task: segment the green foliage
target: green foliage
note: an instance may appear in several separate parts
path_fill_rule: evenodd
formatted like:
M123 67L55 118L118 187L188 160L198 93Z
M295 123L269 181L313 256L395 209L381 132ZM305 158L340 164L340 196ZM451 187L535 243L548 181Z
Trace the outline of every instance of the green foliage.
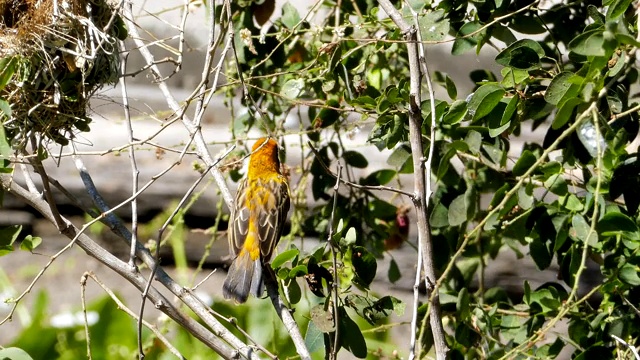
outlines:
M483 68L468 73L474 87L469 93L447 73L431 73L437 99L426 99L426 85L417 105L411 92L406 37L393 22L382 15L375 1L318 2L307 15L289 1L281 8L268 22L259 20L255 9L268 1L245 0L230 3L230 12L218 5L215 14L230 14L235 37L235 64L226 67L225 93L231 105L242 88L243 96L230 128L231 137L242 139L249 130L259 129L274 135L294 134L301 139L302 162L293 166L291 187L295 208L289 238L318 237L321 244L311 249L290 245L270 262L285 300L293 308L309 349L318 358L344 350L355 358L394 356L387 329L390 317L403 313L405 305L388 294L374 295L371 286L381 268L378 263L406 242L415 242L406 206L417 199L371 187L408 187L402 175L424 171L413 167L414 144L410 144L409 118L417 112L422 118L423 158L433 155L427 172L434 184L428 207L439 295L451 358L555 358L563 349L577 359L623 357L612 334L636 345L640 340L640 225L640 160L632 141L637 137L640 119L637 88L638 19L630 0L560 2L543 6L537 1L471 1L459 0L395 2L406 20L414 25L423 46L450 41L452 56L476 56L494 48L496 73ZM227 327L244 340L246 330L256 342L283 358L296 356L291 340L266 301L252 298L245 306L216 301L213 309L236 320ZM80 328L60 330L45 324L44 297L38 297L31 326L14 343L35 359L52 353L64 359L82 357L84 345ZM94 358L117 358L136 354L132 320L116 310L110 301L103 300L91 306L106 322L92 325ZM558 275L537 283L527 273L518 292L485 285L486 268L498 256L507 251L534 264L539 271L554 269ZM163 239L171 245L180 268L186 266L183 241L186 228L182 218L190 203L171 222ZM176 328L175 345L186 357L214 356L202 345ZM418 310L419 357L432 349L425 299ZM0 91L21 69L11 58L0 60ZM11 140L0 126L1 171L10 172ZM12 251L20 229L13 226L0 233L0 255ZM173 211L174 205L140 232L141 239L152 237ZM406 276L392 257L386 277L393 283ZM27 236L20 247L31 252L42 240ZM567 332L555 338L551 331L560 320L569 323ZM349 182L335 189L337 164L343 167L341 177ZM0 109L6 118L11 115L12 105L0 98ZM359 133L364 132L368 147L353 144ZM283 125L294 115L301 119L297 128ZM236 182L242 175L236 168L229 177ZM217 20L223 28L230 25L225 15ZM152 334L144 332L145 344L154 340ZM316 12L332 15L315 21Z
M434 99L435 107L424 99L421 105L425 151L434 150L431 173L437 184L429 209L438 270L442 274L440 292L454 358L554 357L567 346L578 358L598 353L612 358L619 350L608 334L622 313L627 321L615 331L634 344L640 337L639 319L628 301L638 295L640 175L636 149L626 147L638 135L638 103L630 85L636 83L637 20L629 0L572 2L537 8L538 3L447 1L433 3L411 2L422 41L427 45L453 39L452 56L482 52L488 45L499 50L494 62L501 67L499 75L483 69L468 74L476 86L467 97L448 74L433 72L431 80L445 91L449 99ZM348 320L356 316L369 321L391 309L385 299L384 312L366 312L379 301L368 292L380 258L386 255L399 231L401 202L368 189L343 187L336 198L335 224L331 224L335 178L326 171L340 161L352 182L372 186L396 184L399 175L414 172L408 125L410 101L407 54L402 35L392 21L381 19L375 1L343 2L334 19L315 28L288 3L253 53L248 45L241 46L240 67L252 97L259 98L268 118L257 117L255 125L271 130L302 101L310 124L301 128L317 152L308 152L311 160L298 169L309 180L313 199L318 202L296 231L296 235L315 234L326 240L331 226L335 231L330 243L309 253L292 248L275 258L273 263L286 295L301 276L321 304L313 308L306 342L314 349L334 345L329 334L335 329L334 304L338 310L339 327L354 336L339 345L358 357L364 355L357 328ZM477 285L485 266L503 250L525 256L542 271L558 263L559 279L536 286L523 282L522 297ZM370 155L343 143L354 127L368 130L367 141L381 150L389 149L386 168L373 168ZM539 343L554 323L564 318L572 323L569 333L548 344ZM235 27L258 33L246 6L235 6ZM592 288L584 282L584 265L594 267L591 259L598 260L602 285ZM387 275L392 283L403 275L393 259ZM545 139L520 138L540 127ZM414 17L406 4L399 5L407 20ZM432 112L436 119L436 136L429 133ZM353 176L363 167L369 170L365 176ZM602 301L581 295L600 293ZM421 350L428 351L430 343L426 336ZM355 315L343 312L346 307L355 310ZM332 283L340 282L334 295Z

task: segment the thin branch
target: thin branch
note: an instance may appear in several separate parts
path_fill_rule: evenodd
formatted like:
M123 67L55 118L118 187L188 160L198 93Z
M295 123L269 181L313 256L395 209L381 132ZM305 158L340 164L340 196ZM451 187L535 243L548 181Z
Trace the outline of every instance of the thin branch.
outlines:
M96 274L91 271L86 271L81 278L81 284L83 301L82 304L85 315L85 324L87 323L85 302L84 299L86 285L88 278L93 279L108 295L116 304L118 308L137 321L140 321L134 312L130 309L114 294L112 290L105 285L97 276ZM171 343L157 327L142 319L142 324L147 328L152 331L157 338L166 346L169 351L179 359L184 360L185 358ZM88 330L88 326L84 329L87 333L87 339L89 339ZM87 345L89 349L89 343Z
M132 171L132 193L136 193L138 190L139 183L138 183L139 171L137 167L135 155L135 147L133 146L134 138L129 106L127 86L125 77L121 76L119 82L122 90L122 105L127 126L129 141L129 155ZM132 238L129 259L129 264L133 269L135 266L135 246L133 245L137 240L137 227L138 223L137 219L138 215L137 206L137 198L134 198L131 203L132 224L131 228ZM123 41L118 41L118 45L121 53L122 53L120 66L123 72L126 68L128 55ZM141 350L141 344L139 339L139 350Z
M46 171L41 161L38 157L33 158L29 158L30 161L36 173L40 176L42 183L43 187L43 191L44 197L49 205L53 216L54 222L53 222L57 229L61 231L67 226L63 220L57 208L55 200L51 191L50 185ZM33 137L32 135L31 140L33 147L33 153L38 153L38 147L37 142L34 135Z
M411 198L415 195L411 193L397 188L385 186L376 186L362 185L345 180L331 171L329 167L323 162L322 157L309 140L307 144L315 155L315 157L326 172L328 174L337 180L348 186L353 188L362 190L383 191L387 191L396 193L404 195Z
M132 269L136 269L135 258L135 254L137 239L138 213L137 197L131 201L131 216L132 216L130 249L129 260L129 265ZM131 145L134 140L133 129L130 114L126 81L124 76L119 77L119 83L121 87L122 97L122 104L128 132L128 141ZM138 191L139 181L139 169L138 171L135 155L135 148L132 144L129 150L129 155L132 174L132 193L134 194ZM145 356L142 341L142 312L143 312L145 296L144 294L141 302L141 308L137 323L137 333L138 355L139 359L144 359ZM121 72L126 70L128 55L123 41L118 41L118 44L121 54L120 60ZM149 284L152 282L149 279Z
M636 360L640 360L640 355L634 346L624 341L624 340L617 336L613 334L611 334L611 337L619 343L629 349L633 354Z
M89 323L87 314L86 303L86 298L85 293L87 276L88 272L85 272L81 278L81 302L84 320L85 335L86 339L87 357L90 360L92 360L91 345L91 338L89 328Z
M40 196L44 195L37 189L37 188L29 171L25 163L20 163L20 168L23 174L25 181L26 184L29 191Z
M420 66L421 62L417 42L417 28L408 24L397 9L393 6L389 0L379 0L379 4L404 34L407 41L407 54L409 62L410 79L409 132L414 170L414 194L412 198L418 219L418 242L421 252L425 276L425 283L430 303L429 312L431 328L437 359L446 359L448 351L443 325L438 292L434 285L436 281L435 266L433 262L433 252L428 215L427 198L431 195L425 191L426 185L426 172L431 170L425 168L424 150L422 142L421 127L423 121L421 113L421 82L422 76ZM411 352L409 358L413 360L415 353ZM432 108L431 114L435 115L435 109ZM433 92L431 98L433 102ZM415 327L412 331L416 331Z
M310 353L306 347L305 342L291 313L279 296L277 283L275 281L275 277L272 270L269 272L272 276L264 276L264 280L267 293L278 315L281 319L295 346L297 352L301 359L306 360L311 360ZM269 269L270 269L270 265L266 265Z
M156 279L160 282L176 296L194 311L215 333L237 349L246 357L255 356L245 344L231 333L221 324L214 318L208 315L207 307L202 305L197 298L186 292L184 288L178 284L160 267L157 270ZM76 164L79 165L80 174L86 188L94 203L102 213L101 215L86 225L89 225L97 221L103 220L115 233L119 235L130 245L131 239L131 234L121 221L113 213L115 210L123 206L143 192L159 177L167 172L177 164L175 163L155 176L136 193L130 198L110 209L96 188L91 177L84 167L80 159L76 157ZM144 246L138 242L135 243L137 257L141 259L151 270L156 266L156 260ZM215 161L214 166L225 157L227 153ZM146 283L141 289L142 290L146 287Z
M150 70L167 103L172 110L181 115L181 121L193 139L198 155L206 165L210 168L210 172L215 180L221 193L228 207L232 209L233 198L226 184L226 182L220 170L214 164L214 160L210 154L200 128L186 115L184 114L184 110L172 94L157 65L153 64L155 60L149 49L145 45L141 38L136 25L133 21L134 17L132 10L132 4L129 0L123 8L123 15L129 31L134 42L139 48L140 53L148 64L150 64Z
M333 320L335 328L332 352L330 358L336 360L338 351L339 351L338 342L340 334L339 327L339 315L338 302L339 280L337 260L337 253L336 246L333 240L335 215L339 196L339 186L342 178L341 176L343 167L338 160L337 166L338 170L336 178L336 182L333 188L334 193L333 204L330 218L327 242L331 249L333 265L333 274L334 278L333 285L331 290L333 295Z
M10 300L13 302L13 306L6 317L0 321L0 326L6 322L11 320L16 309L20 301L29 293L30 293L37 282L44 274L57 258L61 256L65 252L73 246L75 242L75 238L66 245L60 250L50 257L46 264L42 267L31 282L23 292L16 298ZM45 204L46 202L36 194L31 193L34 199L37 199ZM7 185L4 182L4 176L3 179L3 188L8 189Z
M239 348L232 343L233 348L217 337L222 335L216 330L216 335L199 323L179 310L156 289L152 288L148 296L157 308L171 318L205 344L213 349L224 358L228 359L237 358L239 354L252 359L258 359L248 348ZM66 225L62 233L69 238L75 239L75 243L89 255L108 267L135 286L141 292L147 281L139 272L133 272L127 263L122 261L98 245L88 236L66 219L62 218ZM11 180L11 174L0 174L0 183L5 190L9 191L19 198L23 200L46 218L51 223L56 221L47 203ZM191 304L191 300L186 297L184 292L175 291L179 294L180 299L188 305L193 306L196 313L201 310L203 314L207 315L205 310ZM177 284L173 283L169 290L175 290ZM144 249L141 245L138 254L142 253ZM162 280L166 281L167 274Z

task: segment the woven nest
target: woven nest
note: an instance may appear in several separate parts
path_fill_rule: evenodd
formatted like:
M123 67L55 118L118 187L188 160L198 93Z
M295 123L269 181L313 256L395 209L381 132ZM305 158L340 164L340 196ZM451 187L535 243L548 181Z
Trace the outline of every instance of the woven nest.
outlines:
M90 119L87 115L88 101L92 94L105 84L114 84L118 78L118 64L117 40L126 38L126 29L115 8L104 0L0 0L0 120L15 151L23 150L28 138L49 139L65 146L78 131L88 131Z

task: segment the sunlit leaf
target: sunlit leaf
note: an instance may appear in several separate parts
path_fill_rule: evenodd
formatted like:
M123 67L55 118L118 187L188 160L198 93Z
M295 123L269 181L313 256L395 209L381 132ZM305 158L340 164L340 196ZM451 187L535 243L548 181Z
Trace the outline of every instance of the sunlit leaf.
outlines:
M483 85L475 91L468 103L468 111L474 120L479 119L489 114L494 107L500 102L505 93L504 89L500 86L496 84L491 83Z

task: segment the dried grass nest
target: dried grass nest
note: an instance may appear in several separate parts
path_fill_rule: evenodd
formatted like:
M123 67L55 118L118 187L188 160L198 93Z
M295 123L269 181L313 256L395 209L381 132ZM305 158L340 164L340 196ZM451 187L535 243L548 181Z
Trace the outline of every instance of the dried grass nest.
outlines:
M126 38L127 32L115 6L104 0L0 0L0 120L14 151L24 150L28 139L33 138L43 140L49 139L64 145L79 131L88 131L90 119L87 115L87 107L90 96L103 85L116 83L119 74L117 40Z

